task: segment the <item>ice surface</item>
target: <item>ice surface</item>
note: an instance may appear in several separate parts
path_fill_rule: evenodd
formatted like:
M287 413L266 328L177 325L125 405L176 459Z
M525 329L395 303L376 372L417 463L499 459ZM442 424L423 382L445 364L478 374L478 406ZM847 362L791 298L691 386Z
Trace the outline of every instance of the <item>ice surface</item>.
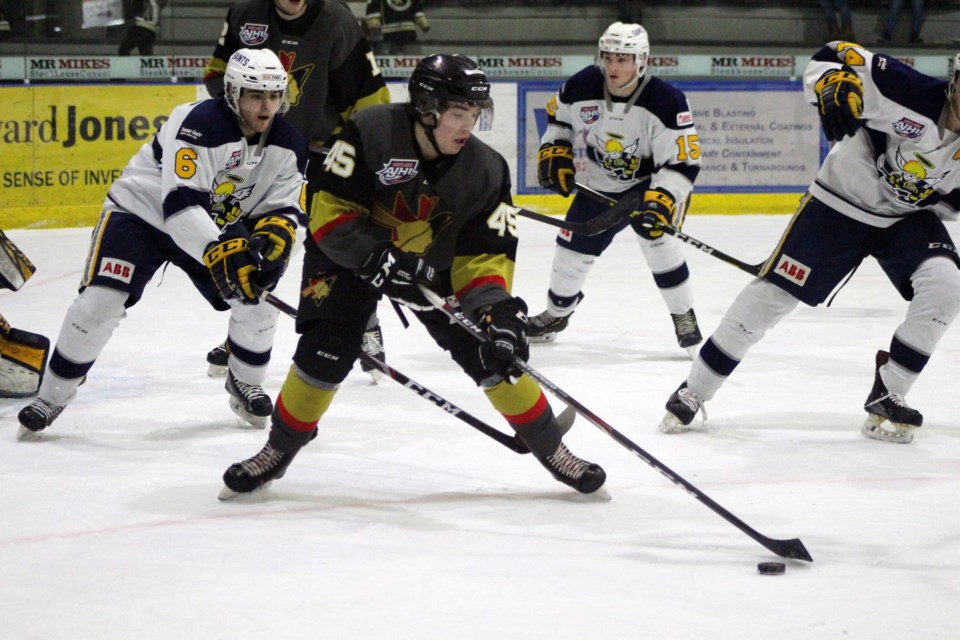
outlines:
M957 392L960 334L951 329L908 399L926 418L912 445L867 441L859 432L876 349L887 347L906 307L873 261L865 263L829 309L799 308L757 346L710 404L708 432L669 436L656 432L665 400L686 375L690 364L673 339L671 321L630 231L626 231L597 263L585 287L586 299L556 343L533 346L531 364L629 438L765 536L802 539L816 562L788 561L785 576L759 576L756 564L778 559L580 417L566 440L575 453L605 466L612 502L589 502L553 480L532 458L513 453L389 380L374 386L358 368L344 383L316 438L268 491L223 504L216 499L225 467L260 450L267 433L240 426L228 408L222 381L206 377L205 353L225 337L226 316L210 309L176 267L157 277L114 335L78 396L39 442L16 442L17 412L26 402L0 399L0 637L14 639L410 638L507 639L930 639L960 637L960 397ZM20 292L0 291L0 310L14 326L56 338L65 310L73 299L87 249L89 229L7 232L39 268ZM495 427L508 429L479 393L417 325L405 332L388 305L381 307L389 363ZM761 262L789 220L783 216L693 217L683 230L745 261ZM749 276L692 248L688 254L703 334L710 333ZM535 314L543 309L553 252L553 229L524 219L515 288ZM296 339L290 320L283 316L266 387L274 397L283 380ZM277 293L295 303L297 277L287 277Z

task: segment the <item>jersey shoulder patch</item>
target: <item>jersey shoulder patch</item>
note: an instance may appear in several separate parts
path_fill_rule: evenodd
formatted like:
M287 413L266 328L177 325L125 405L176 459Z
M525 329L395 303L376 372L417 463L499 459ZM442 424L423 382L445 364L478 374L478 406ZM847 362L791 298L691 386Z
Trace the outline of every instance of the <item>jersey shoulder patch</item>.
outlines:
M636 105L644 108L660 120L668 129L680 129L693 126L694 122L684 93L668 83L655 77L651 77L636 101Z
M572 104L579 102L604 99L604 79L601 71L595 64L583 69L567 80L560 89L560 101L566 104Z
M242 135L239 128L235 122L236 117L226 104L225 99L221 97L194 103L179 126L176 135L176 139L185 141L194 146L212 148L218 147L231 142L237 141Z
M872 62L871 77L875 85L883 96L935 122L938 120L946 99L945 95L947 83L921 73L896 59L880 54L874 54Z

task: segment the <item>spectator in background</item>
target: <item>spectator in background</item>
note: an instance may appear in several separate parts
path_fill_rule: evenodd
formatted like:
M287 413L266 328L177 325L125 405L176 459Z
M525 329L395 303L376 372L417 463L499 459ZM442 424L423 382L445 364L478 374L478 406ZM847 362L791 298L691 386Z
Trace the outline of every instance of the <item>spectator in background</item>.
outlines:
M423 11L421 0L368 0L365 13L367 29L372 34L371 42L375 44L377 54L419 53L420 46L414 44L417 38L417 26L425 33L430 30L430 23Z
M140 55L148 56L153 55L153 46L159 34L160 28L160 22L159 5L157 0L134 0L133 7L133 17L129 27L119 47L119 55L124 56L130 55L134 49L138 49Z
M16 36L22 36L26 34L26 12L24 0L0 0L0 40Z
M854 41L855 37L852 26L852 19L850 10L848 0L820 0L820 4L823 11L827 25L830 40L839 40Z
M909 44L922 44L924 40L919 36L923 25L924 17L925 0L911 0L911 16ZM892 0L890 7L879 42L882 43L889 43L892 39L892 33L901 12L906 4L906 0Z

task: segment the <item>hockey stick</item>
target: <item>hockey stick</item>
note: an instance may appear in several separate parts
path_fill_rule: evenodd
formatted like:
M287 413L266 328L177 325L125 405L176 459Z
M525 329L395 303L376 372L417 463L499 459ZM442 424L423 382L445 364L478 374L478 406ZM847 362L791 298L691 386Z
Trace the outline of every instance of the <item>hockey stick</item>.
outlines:
M745 523L618 431L557 386L530 365L518 357L514 357L512 362L515 366L545 387L566 404L573 407L589 421L646 463L754 540L778 556L812 562L812 558L802 542L797 538L786 540L773 539L763 535ZM419 286L422 292L429 302L470 333L481 342L489 340L485 332L460 311L454 308L445 300L429 289Z
M383 362L362 351L358 359L382 372L401 385L410 389L440 408L517 453L526 454L529 450L524 443L515 436L511 436L492 427L420 384ZM295 319L297 313L296 309L271 293L264 290L261 295L262 299L290 317Z
M615 226L624 220L642 204L642 199L632 197L619 202L610 202L611 208L592 219L582 222L571 222L518 207L511 207L512 211L517 215L586 236L595 236Z
M723 261L753 276L758 276L765 263L755 264L749 264L720 251L700 241L685 234L678 229L670 225L660 224L657 228L685 243L690 245L699 250ZM602 202L614 207L620 205L618 201L581 184L576 183L577 190L598 202Z

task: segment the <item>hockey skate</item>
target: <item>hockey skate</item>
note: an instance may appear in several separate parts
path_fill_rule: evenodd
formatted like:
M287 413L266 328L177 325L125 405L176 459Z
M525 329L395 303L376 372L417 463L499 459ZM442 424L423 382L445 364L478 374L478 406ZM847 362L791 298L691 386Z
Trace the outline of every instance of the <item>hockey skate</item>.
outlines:
M873 439L888 442L907 444L912 441L915 430L922 425L923 418L920 412L908 406L902 396L889 392L882 379L879 369L889 361L889 354L881 349L876 356L876 369L874 385L864 405L868 415L861 429L863 436Z
M527 338L529 343L542 343L551 342L556 339L558 334L566 328L575 309L583 298L585 294L579 293L568 314L562 317L554 315L548 310L534 316L530 316L528 320L527 331Z
M692 360L696 357L697 347L702 341L702 337L694 311L691 307L687 312L680 314L671 314L677 339L679 346L687 351Z
M63 410L65 406L55 406L39 398L36 398L19 412L18 417L20 424L17 436L18 440L30 439L34 435L51 425L54 420L58 417Z
M240 494L246 494L269 487L273 480L282 478L287 468L298 452L284 453L277 450L268 442L259 453L248 459L231 465L223 475L224 486L219 495L219 500L228 500Z
M265 427L273 409L272 401L260 385L243 383L235 378L232 372L228 371L225 387L229 394L229 406L237 416L252 426L259 428Z
M227 374L229 355L229 346L225 340L223 343L209 351L206 357L209 366L208 367L207 375L214 378L223 377Z
M385 362L385 353L383 345L383 337L381 328L378 323L376 326L365 331L363 335L361 347L364 353L382 362ZM378 383L385 376L381 371L361 361L361 369L370 375L374 383Z
M551 455L537 458L542 465L549 470L557 480L584 494L592 494L601 490L606 478L605 472L599 465L591 463L579 458L570 452L565 445L561 442L555 452ZM610 498L605 493L600 496Z
M703 408L703 422L706 422L706 412L701 399L696 393L688 389L685 380L680 386L670 397L665 406L667 412L658 427L659 431L666 434L674 434L687 432L691 429L690 425L698 412Z

